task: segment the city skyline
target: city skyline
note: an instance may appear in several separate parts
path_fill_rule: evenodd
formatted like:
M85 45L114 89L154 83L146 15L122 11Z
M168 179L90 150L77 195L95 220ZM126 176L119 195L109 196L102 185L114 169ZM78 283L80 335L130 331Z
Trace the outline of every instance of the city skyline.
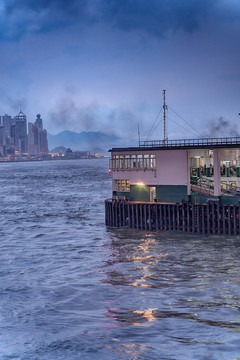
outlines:
M168 138L208 136L229 136L238 135L240 131L239 121L240 61L239 39L240 35L240 4L235 0L206 0L195 2L191 0L175 1L140 0L134 2L130 0L115 1L98 0L93 3L89 0L75 1L47 2L43 0L36 2L24 0L20 2L14 0L8 1L0 0L1 35L0 40L1 58L0 113L17 113L20 103L31 119L35 114L35 108L40 109L48 131L54 134L66 129L74 132L89 131L101 131L130 139L137 138L137 129L139 124L142 138L146 138L162 106L162 90L166 89L168 112ZM151 137L163 138L162 122ZM191 124L191 128L181 118Z
M41 157L49 153L48 144L47 131L43 127L43 122L40 114L37 114L35 122L27 122L27 116L20 110L18 114L13 117L7 114L0 116L0 157L7 158L11 158L17 156L27 156Z

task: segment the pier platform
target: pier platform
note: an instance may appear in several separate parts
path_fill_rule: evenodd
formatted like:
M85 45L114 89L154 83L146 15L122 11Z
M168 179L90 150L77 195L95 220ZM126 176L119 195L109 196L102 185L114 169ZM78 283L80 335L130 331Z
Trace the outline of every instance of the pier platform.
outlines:
M210 200L205 204L194 204L187 201L180 203L169 203L141 202L117 201L114 199L107 199L105 202L105 222L108 227L117 228L128 228L151 231L180 231L192 233L207 234L217 234L240 235L240 203L231 205L221 204L218 201Z

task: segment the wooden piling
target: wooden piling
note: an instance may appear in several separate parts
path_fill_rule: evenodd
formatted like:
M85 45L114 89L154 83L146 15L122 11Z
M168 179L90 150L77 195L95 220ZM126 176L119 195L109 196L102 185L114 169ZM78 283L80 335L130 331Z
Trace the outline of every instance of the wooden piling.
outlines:
M160 229L162 232L163 228L163 211L162 204L160 204L160 208L159 211L160 209L159 215L160 215L159 219L160 225ZM239 205L239 213L240 211L240 203Z
M225 208L225 204L222 208L222 233L225 234L226 234L226 217Z
M105 222L107 226L119 228L126 227L154 231L163 231L174 230L200 233L237 235L240 234L240 202L236 205L224 205L210 201L206 204L192 204L187 202L178 204L157 204L135 203L129 203L122 201L110 200L106 200L105 205Z
M173 205L172 208L172 215L173 225L172 230L176 230L176 205Z
M164 226L164 230L167 231L167 215L166 210L166 206L164 203L163 208L164 206L163 210L163 214Z
M221 217L220 210L220 206L218 202L217 207L217 230L218 234L221 234L221 226L220 217Z
M180 228L180 215L179 210L180 212L180 206L181 205L177 204L177 229L179 232Z
M151 206L152 205L148 204L148 218L149 230L153 229L152 228L151 223Z
M227 213L228 211L228 234L231 235L231 208L228 204Z
M147 229L147 215L146 206L144 203L144 227L146 231Z
M160 230L159 229L159 225L158 212L158 206L159 205L155 204L155 217L156 221L155 219L156 223L156 231Z

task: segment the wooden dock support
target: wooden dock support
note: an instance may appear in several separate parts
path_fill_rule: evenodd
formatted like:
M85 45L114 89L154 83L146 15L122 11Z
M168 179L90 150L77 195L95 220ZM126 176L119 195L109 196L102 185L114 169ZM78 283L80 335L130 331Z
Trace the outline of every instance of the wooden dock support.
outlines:
M185 231L190 233L215 234L240 235L240 202L236 205L225 205L215 201L210 201L206 204L192 204L187 202L174 204L132 203L124 201L118 201L110 199L105 201L105 222L107 226L115 228L125 227L144 230L155 231L166 231L170 230L179 231Z

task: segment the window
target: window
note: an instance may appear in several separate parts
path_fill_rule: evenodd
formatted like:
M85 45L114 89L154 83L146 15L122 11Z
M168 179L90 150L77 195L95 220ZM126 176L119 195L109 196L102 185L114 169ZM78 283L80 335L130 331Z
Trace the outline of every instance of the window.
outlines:
M138 155L132 154L130 155L128 154L124 155L112 155L111 162L111 168L114 170L151 170L156 169L156 155L150 154L136 154Z
M156 169L156 155L150 155L150 169Z
M136 155L131 155L131 169L136 169L136 163L137 165L136 160Z
M144 169L149 169L150 167L149 155L144 155Z
M123 192L130 192L130 180L121 179L119 180L115 180L115 187L116 191Z
M119 157L119 169L123 169L124 167L124 157L125 156L121 155Z
M131 168L130 155L125 155L125 158L124 167L126 170Z
M115 168L118 169L119 169L119 155L116 155L115 158Z
M137 169L142 169L143 167L143 156L141 155L137 155Z
M115 155L113 155L111 161L111 167L114 171L116 168L116 159Z

